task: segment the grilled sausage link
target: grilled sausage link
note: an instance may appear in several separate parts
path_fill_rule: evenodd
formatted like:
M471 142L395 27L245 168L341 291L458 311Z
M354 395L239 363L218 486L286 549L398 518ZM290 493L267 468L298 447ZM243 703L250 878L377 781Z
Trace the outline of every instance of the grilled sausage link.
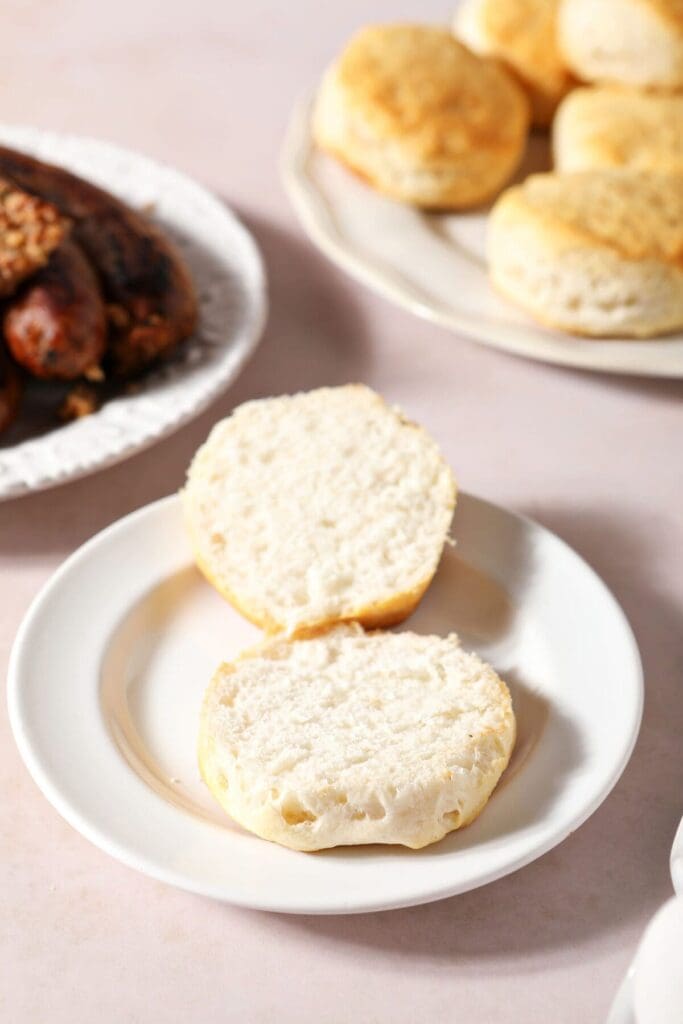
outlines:
M99 365L105 350L107 325L103 300L98 282L89 262L77 244L66 239L52 254L46 266L29 280L7 305L3 320L5 341L14 359L34 376L44 379L69 380L101 374Z
M3 345L0 344L0 433L7 429L14 420L18 412L23 391L23 384L20 371L13 363L9 357Z
M114 374L121 377L133 376L160 357L169 353L194 330L197 319L197 303L191 277L176 249L148 219L105 191L61 168L43 163L27 155L0 146L0 173L28 192L48 200L73 222L72 234L92 263L99 276L110 316L109 357Z

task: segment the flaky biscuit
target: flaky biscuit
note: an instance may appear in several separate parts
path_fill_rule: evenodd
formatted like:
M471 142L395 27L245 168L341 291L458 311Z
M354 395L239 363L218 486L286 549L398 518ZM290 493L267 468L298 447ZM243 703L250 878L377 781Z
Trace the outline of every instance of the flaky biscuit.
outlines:
M476 53L499 58L518 76L530 98L533 123L546 127L551 121L557 105L574 83L558 48L556 37L556 17L558 0L465 0L458 7L454 21L454 33Z
M619 87L597 86L574 90L559 107L553 126L553 148L555 168L561 173L606 168L626 167L641 171L655 171L667 173L683 173L683 95L657 93Z
M566 63L578 77L589 82L609 82L639 87L672 90L683 89L683 0L560 0L558 15L558 43Z
M536 175L504 193L493 208L489 222L487 249L491 281L504 295L543 322L570 332L592 336L628 336L645 338L683 327L683 190L680 176L613 170L560 175Z
M467 208L491 199L510 177L522 156L529 123L528 101L520 86L500 64L475 56L446 30L416 25L389 25L366 28L356 35L324 77L313 115L313 136L318 145L341 160L379 190L395 198L426 208Z

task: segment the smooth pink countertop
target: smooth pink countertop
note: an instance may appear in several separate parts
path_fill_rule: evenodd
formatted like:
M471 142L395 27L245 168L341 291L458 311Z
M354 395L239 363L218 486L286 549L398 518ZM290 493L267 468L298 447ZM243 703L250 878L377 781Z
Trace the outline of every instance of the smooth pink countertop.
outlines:
M534 517L567 539L603 576L631 618L643 655L647 688L645 719L635 754L618 787L586 825L542 860L487 888L422 908L348 918L283 917L234 909L160 885L107 858L68 826L41 796L18 759L4 711L0 712L0 775L2 782L0 909L0 1018L10 1024L162 1024L314 1021L318 1024L461 1021L465 1024L565 1024L601 1022L646 921L669 894L668 852L682 807L683 663L683 382L647 381L570 372L504 356L425 324L355 285L310 246L295 221L277 179L277 153L290 107L353 28L365 21L425 17L425 7L394 0L341 4L165 0L164 5L123 0L103 6L80 0L4 4L0 119L107 137L178 165L217 191L242 214L263 248L270 278L271 314L264 342L236 386L196 422L142 455L81 482L0 506L0 657L5 663L19 620L40 586L75 547L120 516L178 487L191 454L215 420L247 397L363 379L425 424L438 439L464 488ZM429 3L435 19L449 18L450 7Z

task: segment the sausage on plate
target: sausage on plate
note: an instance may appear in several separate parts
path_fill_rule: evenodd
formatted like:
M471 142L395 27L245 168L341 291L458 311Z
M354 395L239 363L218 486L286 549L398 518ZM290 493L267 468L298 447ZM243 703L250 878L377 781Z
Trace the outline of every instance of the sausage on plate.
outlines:
M12 296L23 281L45 265L53 252L68 232L69 224L55 207L38 196L17 188L15 183L0 178L0 297Z
M51 203L73 223L72 234L92 263L100 279L110 321L108 360L115 376L132 377L159 358L169 353L194 330L197 319L197 302L190 274L175 247L150 220L107 192L65 170L4 147L0 147L0 173L23 189Z
M20 370L10 359L4 347L0 344L0 434L15 420L20 404L23 390L23 384Z
M3 323L5 341L14 359L34 376L42 379L71 380L84 376L94 378L101 376L100 364L105 350L107 326L104 305L98 281L90 264L77 243L67 239L54 251L45 267L32 277L6 306Z

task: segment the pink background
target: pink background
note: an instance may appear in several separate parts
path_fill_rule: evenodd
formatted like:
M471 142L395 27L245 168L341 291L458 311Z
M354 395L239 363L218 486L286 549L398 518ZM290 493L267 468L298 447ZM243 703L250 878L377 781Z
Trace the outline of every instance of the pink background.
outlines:
M683 384L573 373L503 356L418 321L348 280L307 243L284 198L277 174L278 149L291 103L311 85L350 30L366 21L425 16L425 5L400 2L293 3L117 0L105 7L82 0L8 1L3 7L0 119L111 138L178 165L231 202L255 233L268 263L272 309L264 341L238 384L193 425L123 465L60 489L0 506L0 656L4 663L21 617L37 590L73 548L121 515L179 487L188 459L215 420L247 397L363 379L425 424L438 439L465 489L533 516L568 540L605 578L631 618L644 658L647 692L643 731L632 761L612 796L584 827L542 860L482 890L423 908L349 918L284 917L238 910L167 888L112 861L67 826L37 791L17 756L4 711L0 715L1 843L0 1015L11 1024L224 1021L409 1022L463 1021L467 1024L572 1024L602 1020L646 920L671 891L666 860L681 808L683 545ZM428 4L435 20L449 17L449 5Z

